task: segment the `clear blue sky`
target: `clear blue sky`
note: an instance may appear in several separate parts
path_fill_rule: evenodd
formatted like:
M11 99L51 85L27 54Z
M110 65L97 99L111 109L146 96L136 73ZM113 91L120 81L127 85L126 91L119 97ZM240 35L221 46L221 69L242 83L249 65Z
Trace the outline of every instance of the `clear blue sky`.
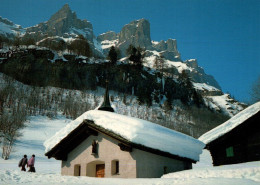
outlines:
M151 38L156 41L165 40L169 38L177 39L178 45L178 49L182 55L183 60L192 58L196 58L200 66L204 68L205 72L214 76L219 83L224 92L230 92L237 99L241 101L247 101L250 97L250 90L253 83L260 74L260 0L66 0L0 0L0 16L7 18L17 24L27 27L46 21L67 2L73 11L75 11L80 19L88 19L93 25L95 35L111 30L119 32L124 25L135 19L145 18L149 20L151 25Z

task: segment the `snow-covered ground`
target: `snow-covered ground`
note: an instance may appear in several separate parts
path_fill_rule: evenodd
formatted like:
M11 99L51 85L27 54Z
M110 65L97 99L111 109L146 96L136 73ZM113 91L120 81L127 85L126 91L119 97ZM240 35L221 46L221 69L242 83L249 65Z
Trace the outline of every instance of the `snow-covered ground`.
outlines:
M61 162L53 159L48 159L44 155L44 149L43 142L59 130L67 125L70 120L62 116L58 116L58 119L54 119L52 120L47 117L41 116L31 117L26 124L27 126L23 131L23 135L16 144L13 152L7 161L0 159L0 184L29 184L33 185L38 184L76 184L107 185L131 185L135 184L140 185L155 184L166 185L186 185L190 184L195 185L209 184L220 185L233 185L231 184L242 185L249 184L251 185L260 184L260 161L241 164L231 165L216 167L212 167L211 157L208 151L204 151L200 157L200 162L193 166L193 169L166 175L162 178L154 179L100 179L88 177L82 177L60 176L60 170ZM21 172L17 165L19 160L26 153L29 157L34 153L36 156L36 161L35 165L36 169L36 173Z

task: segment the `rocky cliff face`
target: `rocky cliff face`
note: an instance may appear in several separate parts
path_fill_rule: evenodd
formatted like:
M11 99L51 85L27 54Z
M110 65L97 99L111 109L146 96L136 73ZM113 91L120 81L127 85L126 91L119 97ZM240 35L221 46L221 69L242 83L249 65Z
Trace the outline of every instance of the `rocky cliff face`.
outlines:
M117 33L113 31L109 31L109 32L104 33L100 35L97 37L97 41L101 42L106 40L110 41L118 39L118 34Z
M86 20L82 20L78 19L76 13L71 11L71 10L68 4L66 4L57 12L53 15L51 17L48 21L26 29L26 33L31 35L46 36L61 36L66 38L69 37L75 37L80 34L81 34L85 37L91 42L93 42L93 37L94 37L92 24L88 21Z
M47 37L56 37L71 38L75 38L79 35L83 35L88 41L92 50L93 55L97 57L103 57L103 54L101 50L100 52L99 44L96 40L95 36L93 32L93 27L91 23L85 19L83 20L78 19L76 13L72 11L71 10L68 4L65 4L60 10L53 15L51 17L47 22L41 23L36 25L32 27L27 28L26 31L25 37L28 36L33 38L37 41Z
M152 43L150 33L150 24L148 20L144 19L139 19L141 20L137 20L130 22L131 23L125 25L120 32L121 33L116 34L116 33L111 31L100 35L98 37L98 41L100 41L102 45L104 50L107 51L107 49L113 45L119 48L121 52L122 57L126 57L126 50L129 46L130 44L136 47L140 47L145 49L148 50L155 50L159 52L162 52L162 55L167 59L174 61L181 61L180 54L177 49L177 41L174 39L169 39L166 41L161 41L158 43Z
M48 20L48 21L26 29L25 37L26 36L32 37L38 41L49 36L52 39L75 38L80 34L87 38L92 49L94 56L102 57L106 57L111 46L115 46L120 49L122 58L126 56L126 50L129 46L131 44L136 47L140 47L146 50L146 59L152 64L148 67L153 67L152 63L155 56L163 56L169 62L170 66L174 66L176 71L181 72L180 65L184 70L191 69L186 71L195 82L206 83L220 89L220 86L212 76L205 74L204 70L200 67L198 65L196 60L188 60L184 62L182 61L181 56L177 48L177 41L174 39L169 39L166 41L154 42L151 41L150 30L150 24L148 20L144 19L136 20L126 24L118 34L112 31L99 35L96 39L93 33L93 26L89 21L78 19L75 12L71 11L70 7L66 4ZM10 33L14 33L19 32L20 27L7 20L0 18L0 27L3 23L6 25L4 29L0 28L0 35L2 30L8 28ZM102 48L101 50L99 44L101 44Z
M145 19L141 19L139 20L133 21L123 27L119 34L119 42L117 46L121 50L122 54L123 55L124 55L126 50L130 44L131 44L136 47L146 48L147 49L151 49L152 47L152 45L150 35L150 22Z
M214 78L214 77L205 73L204 69L199 66L196 59L189 59L191 60L186 60L184 63L188 66L194 69L188 72L191 77L195 82L199 83L203 83L210 84L212 86L216 87L216 88L221 90L221 88L217 81Z
M169 39L166 41L154 42L151 41L150 32L150 24L148 20L144 19L133 21L123 27L121 31L117 34L111 31L98 36L98 40L101 44L103 49L104 55L106 56L111 46L115 46L119 48L121 52L121 57L126 57L126 50L129 46L131 44L137 47L141 47L147 50L145 59L151 64L147 67L153 67L153 60L155 57L160 55L170 62L170 66L175 66L177 72L179 71L178 66L187 66L183 68L190 69L185 71L189 74L193 81L200 83L205 83L213 86L221 90L221 88L217 81L211 75L207 75L202 68L197 65L197 60L188 60L184 62L182 61L180 53L177 48L177 43L176 39ZM176 65L172 63L177 62Z

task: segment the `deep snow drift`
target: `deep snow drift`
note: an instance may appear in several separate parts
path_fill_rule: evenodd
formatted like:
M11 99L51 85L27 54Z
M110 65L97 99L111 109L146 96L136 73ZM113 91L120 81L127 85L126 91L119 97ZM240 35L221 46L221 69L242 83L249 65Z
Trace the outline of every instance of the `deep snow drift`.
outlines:
M60 170L61 162L53 159L48 159L44 155L44 149L43 142L56 132L67 125L71 121L62 116L52 120L46 117L40 116L36 117L31 117L30 121L26 122L27 126L23 131L24 134L16 144L15 149L10 158L10 160L5 161L0 158L0 184L28 184L32 185L39 184L51 184L55 185L58 184L62 185L67 184L106 185L146 185L150 184L157 185L200 185L204 184L211 185L233 185L231 184L240 185L255 185L260 183L260 162L242 163L244 164L231 165L216 167L212 167L211 163L212 163L210 154L205 150L200 157L200 162L193 166L195 169L170 174L158 179L101 179L86 177L82 177L60 176ZM25 154L29 156L34 153L36 156L36 161L35 165L36 169L36 173L21 172L17 165L21 157Z

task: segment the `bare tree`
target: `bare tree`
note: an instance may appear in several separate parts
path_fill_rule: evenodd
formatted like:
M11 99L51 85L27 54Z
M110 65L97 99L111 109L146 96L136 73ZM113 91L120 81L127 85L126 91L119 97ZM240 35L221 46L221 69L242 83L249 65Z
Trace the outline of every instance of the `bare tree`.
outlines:
M7 112L5 114L1 115L0 122L1 127L0 130L0 134L2 142L2 158L6 160L9 159L13 146L14 143L21 135L19 131L20 129L24 127L24 123L26 120L26 111L19 111L19 112L14 109L12 114L11 114Z

